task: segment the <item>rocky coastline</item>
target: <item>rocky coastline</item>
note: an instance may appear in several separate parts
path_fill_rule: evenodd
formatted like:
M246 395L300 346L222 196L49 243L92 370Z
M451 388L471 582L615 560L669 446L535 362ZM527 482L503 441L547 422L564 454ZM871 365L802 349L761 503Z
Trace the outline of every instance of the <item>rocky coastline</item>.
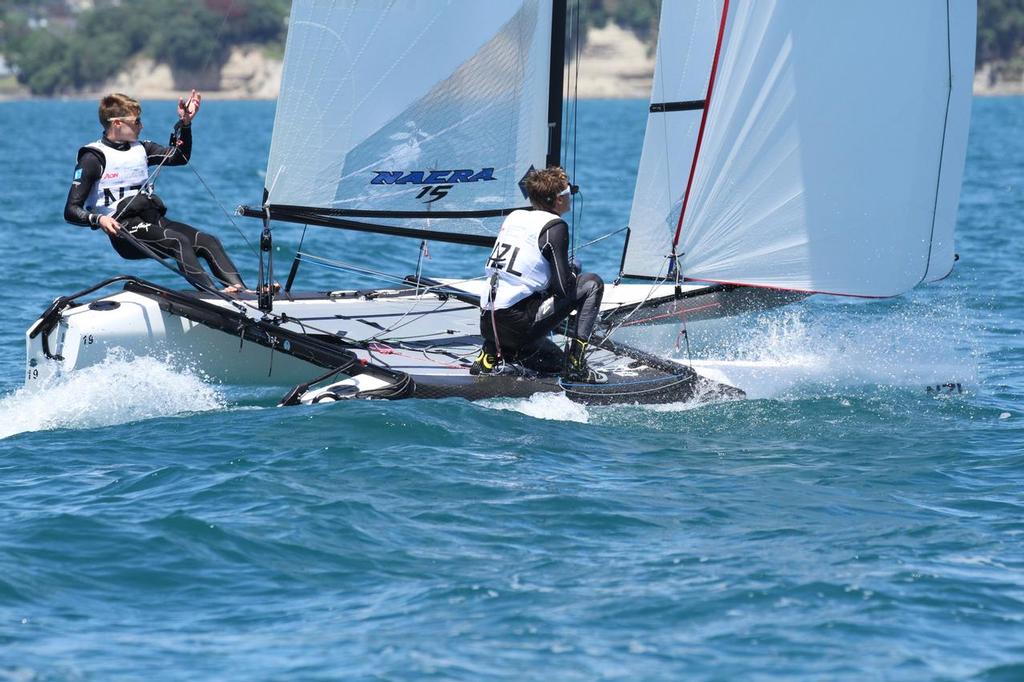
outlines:
M278 96L282 65L280 57L266 52L261 46L242 46L233 49L223 67L205 72L173 72L169 66L144 57L135 59L127 69L95 90L71 93L64 97L89 99L111 91L127 92L141 99L173 99L194 86L210 99L274 99ZM649 96L654 65L653 46L640 40L635 34L614 24L591 29L578 67L567 70L568 78L579 77L570 87L583 99L641 99ZM973 87L975 96L1024 96L1024 74L1008 74L999 64L985 64L976 72ZM0 99L27 99L31 96L22 88L9 85L0 91Z

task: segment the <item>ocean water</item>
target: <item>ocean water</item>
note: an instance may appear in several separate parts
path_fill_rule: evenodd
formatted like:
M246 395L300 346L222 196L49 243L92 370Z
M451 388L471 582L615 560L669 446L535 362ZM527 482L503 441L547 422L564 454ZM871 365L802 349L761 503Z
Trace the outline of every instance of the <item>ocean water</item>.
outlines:
M272 406L284 391L213 385L158 358L118 357L31 395L23 392L24 331L53 298L126 271L174 286L174 277L154 262L121 262L100 234L64 224L61 215L77 146L98 136L94 102L0 102L3 153L0 168L4 321L0 328L0 680L668 679L675 680L1022 680L1024 676L1024 311L1020 272L1024 251L1024 99L976 99L958 226L959 263L951 278L898 299L868 302L822 297L751 319L722 337L718 351L745 369L749 400L722 404L584 408L552 395L527 400L366 402L281 409ZM228 215L237 204L259 202L274 104L207 101L197 121L193 168L166 169L159 188L175 216L217 232L253 281L259 223ZM582 102L575 178L583 188L577 239L589 240L625 226L646 111L644 102ZM306 246L356 264L404 274L415 269L417 244L321 229L306 235ZM437 244L424 264L425 274L476 274L482 252ZM611 278L618 266L621 234L582 251L585 266ZM174 120L171 102L145 102L146 135L162 141ZM370 284L371 279L304 269L299 286ZM283 274L301 233L284 225L276 231L278 272ZM661 353L678 353L678 329L664 329L647 340ZM948 381L963 390L927 390Z

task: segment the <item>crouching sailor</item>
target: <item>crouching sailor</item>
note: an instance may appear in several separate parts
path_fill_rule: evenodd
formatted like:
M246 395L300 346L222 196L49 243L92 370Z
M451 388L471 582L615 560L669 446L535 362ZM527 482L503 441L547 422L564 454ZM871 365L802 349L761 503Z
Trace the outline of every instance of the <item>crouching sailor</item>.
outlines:
M246 290L237 268L225 252L219 240L186 224L166 219L164 203L151 191L148 166L178 166L188 163L192 145L191 124L199 109L201 97L194 89L187 102L179 98L178 107L179 122L168 147L137 139L142 129L141 106L137 100L120 93L110 94L100 99L99 119L103 129L102 138L79 149L73 181L64 210L65 221L105 231L118 254L127 259L143 259L151 256L140 243L160 257L172 257L177 263L178 269L194 284L210 290L217 287L197 260L202 257L228 293Z
M572 382L603 383L607 377L587 366L586 349L597 319L603 292L603 281L594 273L582 273L568 259L569 233L567 224L560 216L569 211L572 197L578 188L570 184L564 169L553 167L531 173L525 180L525 188L533 210L518 210L508 215L503 223L485 268L489 279L489 293L482 308L480 325L485 344L469 371L473 374L495 373L501 361L515 361L520 352L541 340L572 313L576 312L575 329L570 328L562 378Z

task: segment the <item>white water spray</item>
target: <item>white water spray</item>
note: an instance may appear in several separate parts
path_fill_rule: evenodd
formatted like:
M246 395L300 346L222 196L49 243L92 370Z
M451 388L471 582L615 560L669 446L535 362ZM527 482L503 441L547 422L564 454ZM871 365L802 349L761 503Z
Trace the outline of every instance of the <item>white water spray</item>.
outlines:
M127 423L150 418L220 409L227 404L217 388L206 383L194 372L174 369L170 363L147 357L129 359L118 353L112 353L101 363L75 372L68 376L30 390L23 388L0 398L0 439L24 432L59 429L84 429Z
M539 419L585 423L590 422L590 415L585 406L571 400L563 393L539 393L524 399L494 399L481 402L486 406L493 409L519 412L525 415Z
M911 311L889 310L880 315L856 315L857 309L843 308L816 310L796 308L761 316L739 333L733 333L704 358L693 358L694 369L710 378L743 388L751 399L830 394L850 389L878 386L926 390L930 386L951 383L966 388L978 381L978 362L969 331L958 316L946 309L938 310L913 306Z

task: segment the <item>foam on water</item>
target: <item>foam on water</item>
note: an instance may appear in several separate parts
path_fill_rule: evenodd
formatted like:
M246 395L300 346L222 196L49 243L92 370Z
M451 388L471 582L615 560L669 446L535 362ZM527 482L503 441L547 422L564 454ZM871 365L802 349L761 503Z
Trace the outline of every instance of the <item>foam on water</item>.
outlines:
M120 424L157 417L219 409L227 403L217 388L206 383L195 372L173 368L171 364L149 357L129 359L118 353L112 353L100 364L79 370L42 386L18 389L0 399L0 439L24 432L60 429L85 429Z
M524 399L498 399L483 401L481 404L493 409L519 412L525 415L539 419L585 423L590 422L590 415L585 406L571 400L563 393L539 393Z
M925 306L910 304L881 316L856 315L857 305L821 310L798 304L784 310L728 321L717 328L715 347L706 349L705 357L694 358L691 365L704 377L743 389L750 399L810 398L856 392L866 388L900 388L924 391L941 386L939 393L965 391L978 383L978 353L969 331L955 306ZM563 394L550 393L519 400L499 399L482 403L494 409L510 410L541 419L589 423L592 417L587 407L571 401ZM631 338L666 358L673 354L663 350L666 328L653 328L645 339L642 334ZM707 403L699 394L691 400L677 403L643 406L653 412L675 412L696 409Z
M920 308L904 313L898 310L881 317L854 316L842 309L816 314L799 307L760 317L742 332L730 334L728 344L719 345L719 357L695 358L692 364L697 371L712 379L740 387L752 398L772 398L826 394L833 395L846 389L880 386L919 389L949 382L966 387L978 382L978 359L969 335L959 320L951 321L948 315L927 313Z

